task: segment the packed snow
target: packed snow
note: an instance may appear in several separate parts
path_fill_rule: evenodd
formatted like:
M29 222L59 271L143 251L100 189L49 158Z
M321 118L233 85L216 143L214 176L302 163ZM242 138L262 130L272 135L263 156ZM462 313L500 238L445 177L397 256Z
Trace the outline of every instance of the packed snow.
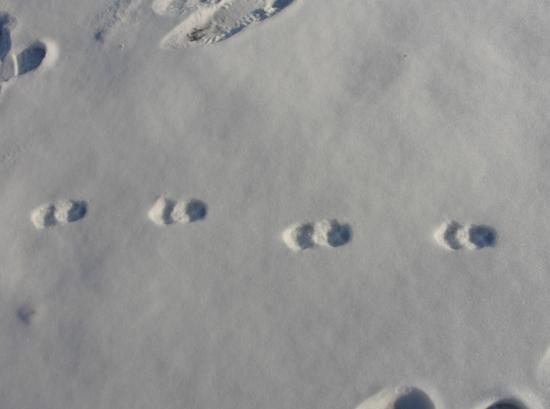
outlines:
M0 408L35 409L257 408L270 409L541 409L550 407L550 326L544 316L550 309L550 216L550 119L550 3L533 0L338 0L0 0L0 311Z

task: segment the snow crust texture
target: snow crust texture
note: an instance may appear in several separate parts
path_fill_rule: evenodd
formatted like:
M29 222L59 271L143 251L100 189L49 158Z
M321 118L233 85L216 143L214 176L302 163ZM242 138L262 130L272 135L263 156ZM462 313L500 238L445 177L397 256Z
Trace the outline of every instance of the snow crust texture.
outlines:
M202 201L197 199L185 200L176 200L162 196L155 201L155 202L148 212L148 215L151 221L158 225L163 226L179 223L180 224L185 224L204 219L207 214L207 205Z
M98 18L98 23L94 32L94 39L99 42L103 42L114 32L140 20L140 17L142 13L142 0L115 0L110 5L110 6L101 13Z
M540 1L410 0L373 1L163 0L2 0L0 12L0 127L0 229L0 310L0 408L110 408L352 408L365 399L359 409L550 409L550 352L539 362L550 341L550 328L544 317L550 306L549 211L550 5Z

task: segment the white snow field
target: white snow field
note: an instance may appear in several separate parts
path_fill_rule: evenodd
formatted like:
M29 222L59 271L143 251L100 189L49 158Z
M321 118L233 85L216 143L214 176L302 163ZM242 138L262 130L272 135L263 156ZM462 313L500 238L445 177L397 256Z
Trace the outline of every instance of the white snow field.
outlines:
M550 2L529 0L0 0L0 409L544 409L550 405L550 153Z

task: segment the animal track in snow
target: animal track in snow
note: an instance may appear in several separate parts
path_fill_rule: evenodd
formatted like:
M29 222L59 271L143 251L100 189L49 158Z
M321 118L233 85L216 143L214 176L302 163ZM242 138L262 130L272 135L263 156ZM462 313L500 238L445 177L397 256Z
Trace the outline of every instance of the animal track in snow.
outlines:
M282 237L284 242L291 250L296 251L304 250L315 246L313 239L314 228L312 223L305 223L303 224L296 224L289 227L284 231Z
M278 13L291 4L295 0L153 0L152 8L155 13L163 17L183 17L182 21L174 28L164 36L159 45L164 49L174 49L206 45L225 40L242 31L252 24L262 21Z
M26 48L19 53L12 52L12 43L10 30L15 24L15 19L7 14L0 14L0 83L5 82L35 70L44 63L51 66L57 57L57 48L51 40L37 41Z
M481 249L487 247L493 247L496 243L497 235L494 229L485 225L476 225L472 224L464 226L454 221L450 221L444 223L437 228L434 234L434 238L439 245L449 250L458 250L463 248L470 249Z
M420 389L413 387L398 387L385 389L374 395L359 405L356 409L436 409L432 401L428 395Z
M207 214L207 205L203 202L197 199L185 200L176 200L160 196L150 209L148 215L151 221L158 225L164 226L178 223L185 224L204 219Z
M15 20L9 15L5 13L0 13L0 61L4 59L7 55L11 49L11 38L10 27L15 24Z
M48 227L52 227L58 224L65 224L74 222L83 219L87 212L87 203L83 201L66 200L64 199L52 204L44 204L34 209L31 213L31 220L34 226L38 229L43 229Z
M352 239L352 230L349 224L342 224L334 220L324 220L314 223L306 222L308 223L295 224L289 227L283 232L282 237L283 241L291 250L296 251L304 250L318 246L331 247L338 247L347 244Z

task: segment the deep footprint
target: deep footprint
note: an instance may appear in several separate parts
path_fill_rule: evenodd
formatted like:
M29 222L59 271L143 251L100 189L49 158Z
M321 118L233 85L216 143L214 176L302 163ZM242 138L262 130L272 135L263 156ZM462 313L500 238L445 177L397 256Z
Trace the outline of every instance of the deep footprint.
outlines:
M472 225L467 228L468 234L468 242L471 248L480 249L487 247L491 247L495 246L497 238L496 231L492 228L488 226L482 225Z
M400 387L402 388L388 389L383 390L365 401L355 409L435 409L434 404L426 393L419 389L414 387Z
M167 34L159 44L162 49L174 49L197 46L201 46L225 40L242 31L249 26L273 16L291 4L295 0L160 0L156 0L153 4L153 11L162 16L184 16L184 20Z
M17 63L16 76L20 76L35 70L41 65L46 55L47 49L46 45L39 41L38 41L17 55Z
M8 81L13 78L26 74L35 70L41 65L45 58L47 53L47 47L45 43L41 41L37 41L18 54L11 51L12 47L12 42L11 38L10 27L15 24L15 20L7 14L0 13L0 58L1 62L0 69L0 81Z

